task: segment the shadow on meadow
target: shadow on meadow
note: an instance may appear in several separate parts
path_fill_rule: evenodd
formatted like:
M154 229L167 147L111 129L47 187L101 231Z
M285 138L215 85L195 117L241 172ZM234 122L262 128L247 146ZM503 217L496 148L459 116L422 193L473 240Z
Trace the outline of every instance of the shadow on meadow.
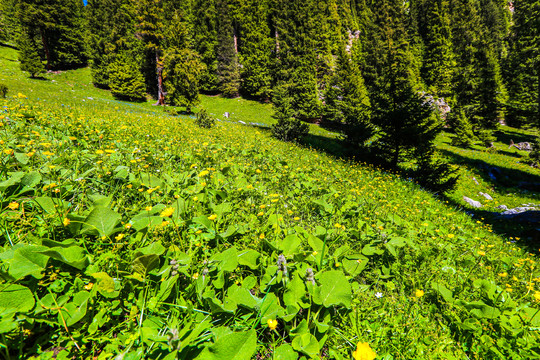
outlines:
M489 162L483 159L473 158L473 153L469 156L445 149L438 150L448 158L452 164L459 165L464 165L475 168L479 170L479 176L485 181L500 189L501 187L506 188L516 188L529 191L536 191L540 190L540 175L508 167L502 166L495 161Z

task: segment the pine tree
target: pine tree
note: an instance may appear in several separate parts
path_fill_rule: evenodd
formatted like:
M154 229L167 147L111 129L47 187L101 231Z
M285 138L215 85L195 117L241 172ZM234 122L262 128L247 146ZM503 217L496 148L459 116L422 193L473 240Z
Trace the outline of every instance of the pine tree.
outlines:
M353 145L361 147L374 134L374 129L370 121L370 109L371 105L364 82L357 63L353 60L343 47L339 52L337 68L327 87L325 95L325 104L322 121L327 122L335 122L345 125L343 127L346 140Z
M218 44L217 23L217 13L215 4L215 0L194 0L193 7L193 36L194 50L199 53L206 69L203 74L201 80L201 90L208 93L214 93L219 91L217 72L217 57L216 52Z
M515 2L514 19L510 37L510 53L505 72L505 76L508 89L509 101L507 122L511 125L518 126L529 124L540 126L540 52L539 48L540 30L540 0L522 0Z
M98 87L108 88L109 84L109 77L108 72L109 66L115 59L115 55L120 52L134 50L137 46L134 34L135 30L134 10L130 0L88 0L86 8L87 36L88 48L93 84Z
M414 60L407 40L409 36L405 27L404 10L399 0L386 0L377 3L373 10L375 17L375 31L372 35L373 41L370 45L370 56L369 60L374 66L369 82L373 113L372 120L378 129L376 146L378 155L385 159L389 159L389 165L394 168L398 168L399 163L405 159L413 159L414 152L419 148L426 149L433 146L434 137L442 130L442 125L433 114L433 110L426 100L420 93L417 75L412 71Z
M273 2L272 15L272 21L276 41L275 62L276 71L274 75L274 83L286 83L290 88L287 93L292 97L291 102L297 119L306 120L320 117L321 98L317 84L317 68L318 60L316 55L317 47L316 36L314 29L317 25L314 20L315 10L314 0L306 2L297 0L277 0Z
M29 73L32 78L34 78L38 75L45 72L45 70L40 56L37 50L38 48L34 37L29 30L22 32L19 38L18 44L19 50L19 59L21 71L25 71Z
M145 88L143 76L134 60L133 54L121 53L116 56L116 60L111 63L108 70L110 81L109 86L114 97L124 100L135 101L143 101L145 98Z
M45 55L48 70L55 69L65 69L79 67L85 64L86 60L86 55L84 41L84 36L83 3L77 0L52 0L46 1L20 0L17 5L17 17L20 22L23 29L36 34L40 40L41 50Z
M267 1L251 0L246 0L241 11L242 20L240 23L240 30L242 37L239 46L240 51L239 58L241 65L241 91L243 95L264 99L270 99L272 83L272 76L271 71L273 42L270 36L271 34L267 19L269 11Z
M272 126L272 132L273 136L280 140L287 141L295 141L299 140L308 134L309 130L308 126L295 117L295 110L293 109L292 98L290 92L292 88L291 84L282 83L274 89L273 101L274 107L274 111L273 118L277 120L277 123Z
M186 113L191 113L193 107L199 104L199 86L200 78L204 69L204 65L201 61L199 55L190 49L177 50L173 48L166 53L164 59L164 70L163 74L165 86L167 90L167 99L172 105L186 106Z
M16 7L17 0L0 0L0 42L10 43L16 43L19 33L19 27L18 20L16 14L17 5Z
M240 87L240 69L238 61L237 45L235 39L235 32L228 4L226 0L217 0L218 22L218 46L216 51L217 57L217 71L219 88L223 96L231 98L238 96Z

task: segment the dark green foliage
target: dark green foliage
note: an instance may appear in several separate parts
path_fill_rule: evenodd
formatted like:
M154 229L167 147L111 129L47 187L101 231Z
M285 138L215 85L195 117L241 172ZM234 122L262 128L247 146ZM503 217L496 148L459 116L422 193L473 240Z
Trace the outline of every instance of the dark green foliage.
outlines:
M88 53L91 67L92 79L95 86L105 88L109 88L109 76L108 71L110 63L115 60L115 56L118 52L131 50L137 47L134 35L134 10L128 0L89 0L86 9Z
M339 53L337 68L334 75L329 82L326 90L325 99L325 104L322 121L324 122L332 122L344 125L343 130L346 140L350 143L356 146L363 146L366 141L372 137L374 129L370 121L370 109L371 105L364 82L357 63L352 59L346 51L342 48Z
M211 128L215 126L216 120L216 119L207 112L206 109L201 109L197 114L195 121L195 122L199 127L204 128Z
M207 67L203 74L201 80L201 89L206 92L218 92L217 63L217 57L216 52L218 43L217 36L217 14L214 0L194 0L193 5L193 39L194 49L201 55L202 61Z
M6 84L0 83L0 97L2 98L6 98L8 92L8 88Z
M23 31L19 38L18 42L19 52L19 58L20 66L21 70L29 73L32 78L33 78L40 74L45 72L44 66L42 62L41 58L38 52L38 47L35 40L35 36L31 36L31 30L26 30L28 31Z
M532 145L532 151L529 153L528 157L528 161L531 166L538 167L540 166L540 137L536 137Z
M134 101L143 101L145 98L145 89L143 76L132 57L126 54L120 54L109 66L108 72L109 74L109 83L112 95L120 99Z
M272 126L272 133L275 138L284 141L296 141L307 135L309 131L307 124L303 123L298 119L294 117L294 110L292 106L291 98L290 94L291 86L286 84L275 87L273 96L274 110L275 112L273 116L278 122Z
M240 69L238 61L238 57L236 43L236 32L233 26L231 15L226 0L217 0L218 20L218 45L216 53L217 55L217 70L219 89L224 97L233 98L239 96L240 82Z
M167 89L167 99L171 104L186 107L186 111L190 113L192 108L200 103L199 94L199 84L201 75L204 70L204 65L202 63L198 54L189 49L177 50L173 48L166 53L164 59L164 66L163 75L165 88Z
M17 0L0 0L0 42L9 43L15 43L18 37L19 31L19 27L18 20L16 14L16 6Z
M507 121L509 125L519 126L529 124L540 127L540 48L539 44L540 32L540 0L523 0L515 2L514 24L510 36L510 56L505 68L505 76L508 87L509 100Z
M467 148L471 146L474 138L474 135L472 126L465 115L464 111L460 109L455 109L447 115L447 122L450 127L454 132L454 136L452 138L452 145Z
M271 94L272 81L271 70L271 53L273 49L273 42L270 36L270 29L267 21L268 11L267 1L251 0L246 0L242 9L242 19L240 32L242 36L242 40L240 43L240 51L239 60L242 65L241 72L242 81L241 86L241 92L246 95L263 99L268 99Z
M277 83L283 82L288 84L291 101L291 105L297 119L314 119L320 117L321 103L317 83L318 65L320 60L317 56L317 33L316 28L319 24L314 20L316 13L316 1L278 0L273 3L272 15L276 41L276 68L275 79Z
M453 168L447 163L442 160L437 158L437 154L433 145L429 145L425 147L419 147L415 150L417 162L417 167L413 174L413 176L418 184L425 188L438 194L446 193L454 189L457 183L458 176L456 176L457 168Z
M27 36L36 36L40 42L39 47L47 63L47 69L67 69L81 66L85 64L86 60L86 54L84 40L84 34L83 5L82 1L74 0L47 0L49 1L19 0L17 6L17 17L20 22L23 31L27 32Z
M487 148L492 148L493 144L496 140L496 139L493 134L493 131L488 129L476 129L475 134L478 139L482 144L484 146Z

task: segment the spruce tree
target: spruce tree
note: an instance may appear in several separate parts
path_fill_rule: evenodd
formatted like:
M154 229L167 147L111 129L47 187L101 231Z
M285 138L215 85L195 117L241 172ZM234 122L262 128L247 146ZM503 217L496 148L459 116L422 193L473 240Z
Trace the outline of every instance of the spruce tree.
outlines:
M370 109L371 105L364 82L357 63L350 56L343 47L339 52L337 68L327 87L325 95L325 104L323 112L323 122L332 122L343 124L343 130L346 140L353 145L362 147L367 140L373 135L374 129L370 121Z
M112 95L119 99L133 101L143 101L145 98L145 91L144 78L137 65L132 54L126 53L121 53L116 56L116 59L110 64L108 69L109 77L109 83Z
M269 12L268 1L250 0L246 0L242 9L242 20L240 23L241 41L239 45L240 50L239 61L241 64L241 91L244 96L249 96L261 99L270 99L272 83L272 73L271 73L273 42L270 36L271 34L267 18Z
M193 0L193 38L194 50L200 54L202 61L206 66L201 79L201 91L208 93L214 93L219 91L217 72L217 66L218 62L216 53L218 44L217 23L217 13L215 4L215 0Z
M540 52L539 48L540 30L540 0L522 0L516 2L512 28L509 42L510 52L505 70L505 75L509 98L507 121L510 125L517 126L528 124L540 127Z
M433 147L433 143L436 136L442 129L442 124L433 113L433 109L421 94L417 76L411 69L415 60L409 46L407 30L405 26L405 13L400 0L385 0L376 4L372 9L375 15L374 24L373 41L370 45L370 56L369 60L373 65L373 71L369 77L370 98L372 102L372 121L377 127L377 141L375 145L377 154L383 159L387 160L391 167L397 169L401 161L416 158L415 153L419 148L426 149Z
M52 0L46 1L20 0L17 4L17 17L23 29L35 34L40 40L40 44L41 50L44 54L47 62L47 69L67 69L81 66L85 64L86 60L86 56L84 40L84 32L83 3L77 0Z
M186 107L186 112L191 113L194 106L198 105L200 101L199 94L199 86L200 78L204 69L204 65L201 61L199 55L193 51L188 49L178 50L173 48L166 53L164 59L164 83L167 90L167 99L171 104Z
M238 61L237 45L235 39L235 32L228 4L226 0L217 0L218 24L218 46L216 51L217 59L217 70L219 89L223 96L231 98L238 96L240 87L240 69Z
M19 38L18 44L19 52L19 57L20 67L21 71L25 71L29 73L32 78L34 78L38 75L45 72L44 66L42 62L41 58L38 52L38 47L35 40L35 36L32 36L31 30L27 30L22 32Z

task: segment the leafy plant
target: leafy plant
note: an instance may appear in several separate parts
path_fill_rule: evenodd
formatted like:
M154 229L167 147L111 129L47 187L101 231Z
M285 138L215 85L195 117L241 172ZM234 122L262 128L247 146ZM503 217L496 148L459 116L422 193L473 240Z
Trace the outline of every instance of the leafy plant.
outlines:
M195 122L200 128L211 128L215 126L216 120L216 119L207 112L206 109L202 109L197 113L196 117Z

